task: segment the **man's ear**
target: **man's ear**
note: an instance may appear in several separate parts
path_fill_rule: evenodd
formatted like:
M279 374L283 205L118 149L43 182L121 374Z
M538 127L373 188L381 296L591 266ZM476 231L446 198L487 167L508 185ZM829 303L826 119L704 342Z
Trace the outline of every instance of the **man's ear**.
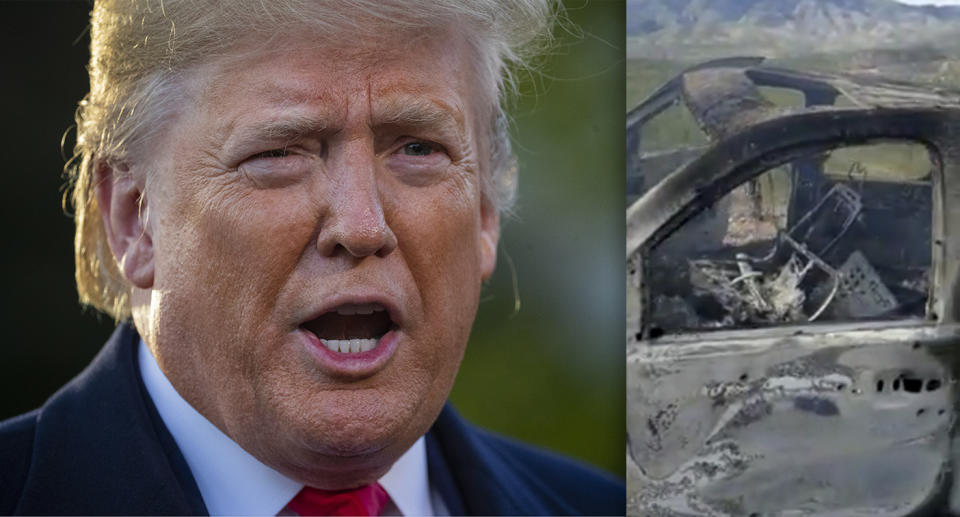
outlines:
M106 234L110 247L123 275L137 288L146 289L152 288L154 280L154 251L152 243L152 232L147 219L147 201L144 195L144 187L124 165L116 165L100 162L95 165L95 181L97 198Z
M497 209L486 198L481 205L481 226L480 230L481 246L481 269L482 281L487 281L491 276L495 268L497 256L497 249L500 231L499 214Z

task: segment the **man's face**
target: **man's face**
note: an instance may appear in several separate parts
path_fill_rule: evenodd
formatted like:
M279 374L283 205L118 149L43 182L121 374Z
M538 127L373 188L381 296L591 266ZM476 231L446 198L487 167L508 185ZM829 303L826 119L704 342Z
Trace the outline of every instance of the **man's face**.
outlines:
M422 39L411 45L370 45L345 51L301 34L294 45L207 66L197 72L184 110L171 125L144 189L155 272L152 289L134 292L135 318L166 375L185 399L244 448L282 473L321 488L345 488L377 479L430 426L450 392L475 314L482 281L492 273L498 229L497 214L482 200L480 174L485 143L478 133L490 116L479 98L468 46L453 38Z

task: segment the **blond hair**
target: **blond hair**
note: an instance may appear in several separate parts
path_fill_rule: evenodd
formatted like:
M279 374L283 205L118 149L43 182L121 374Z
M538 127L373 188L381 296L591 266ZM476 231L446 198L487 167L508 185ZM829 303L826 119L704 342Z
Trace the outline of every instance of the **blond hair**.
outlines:
M94 168L101 164L134 161L178 107L183 78L193 65L231 55L238 43L234 35L267 39L289 32L293 27L308 27L334 38L361 38L384 32L383 28L417 30L447 27L457 23L478 57L477 69L491 105L489 169L482 178L484 197L500 211L508 210L515 198L516 172L502 102L512 88L512 71L525 65L549 38L549 29L557 9L547 0L229 0L96 0L91 16L90 91L80 103L76 116L77 138L73 157L67 166L76 226L75 246L76 278L80 300L121 320L130 315L129 286L109 248L96 196Z

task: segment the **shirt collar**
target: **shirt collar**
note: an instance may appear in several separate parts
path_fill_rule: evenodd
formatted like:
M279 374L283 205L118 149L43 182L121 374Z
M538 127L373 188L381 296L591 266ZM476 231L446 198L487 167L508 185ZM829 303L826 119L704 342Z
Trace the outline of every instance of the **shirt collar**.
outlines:
M141 375L148 393L189 466L210 515L277 515L304 485L277 472L248 453L211 423L182 398L165 376L148 348L141 339L139 347L138 360ZM425 443L422 436L408 449L379 481L401 515L436 515L432 503L440 503L431 491L428 481Z

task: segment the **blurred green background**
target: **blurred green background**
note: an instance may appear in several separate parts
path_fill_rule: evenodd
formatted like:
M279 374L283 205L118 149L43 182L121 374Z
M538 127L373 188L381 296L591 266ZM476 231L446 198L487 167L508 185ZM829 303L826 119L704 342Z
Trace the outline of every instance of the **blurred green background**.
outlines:
M515 216L504 221L498 268L485 290L473 335L451 399L462 413L478 425L585 460L622 477L624 473L623 259L622 255L624 196L624 1L576 0L565 3L566 23L555 30L556 44L533 72L520 74L521 95L513 104L515 148L520 164L519 198ZM60 141L87 86L85 67L88 56L87 19L90 3L82 2L7 2L0 4L0 51L6 69L0 78L0 103L3 107L4 185L0 192L7 237L3 258L7 273L2 315L5 343L0 354L0 420L36 407L87 364L114 328L112 320L79 307L73 280L72 222L60 207L63 183ZM67 150L72 147L73 131L66 136Z

